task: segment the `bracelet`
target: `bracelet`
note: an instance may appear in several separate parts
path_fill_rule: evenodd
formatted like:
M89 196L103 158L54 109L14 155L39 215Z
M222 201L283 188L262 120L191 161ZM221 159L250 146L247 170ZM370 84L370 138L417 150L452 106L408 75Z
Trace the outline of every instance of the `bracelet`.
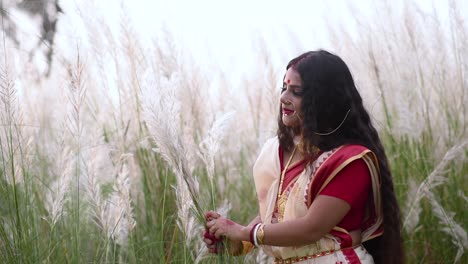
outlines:
M253 235L254 244L256 247L260 247L259 246L257 238L257 234L258 230L261 225L260 223L259 223L255 225Z
M262 243L263 245L264 235L264 224L261 224L258 228L256 234L256 240L258 244L257 246L261 245Z
M251 228L250 233L250 242L255 245L256 245L256 240L255 233L257 228L260 224L261 223L257 223Z

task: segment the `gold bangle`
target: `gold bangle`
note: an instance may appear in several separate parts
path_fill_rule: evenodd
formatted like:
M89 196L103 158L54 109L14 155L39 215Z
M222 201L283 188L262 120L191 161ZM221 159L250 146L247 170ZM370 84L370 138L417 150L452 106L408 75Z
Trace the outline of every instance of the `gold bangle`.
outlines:
M258 229L256 237L257 241L257 242L259 245L263 244L264 236L264 224L261 224Z

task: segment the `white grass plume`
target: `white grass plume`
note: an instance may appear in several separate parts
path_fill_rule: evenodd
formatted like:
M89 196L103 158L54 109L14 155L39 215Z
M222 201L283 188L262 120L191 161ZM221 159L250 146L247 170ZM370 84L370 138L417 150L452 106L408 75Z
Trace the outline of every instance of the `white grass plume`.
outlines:
M419 204L412 207L413 203L412 199L406 199L411 202L406 204L405 211L406 221L404 226L407 232L410 233L415 230L416 227L419 223L420 217L421 211L422 213L422 208ZM417 195L418 194L418 190L419 184L418 186L414 179L410 178L409 181L409 188L407 193L408 197L413 194ZM415 199L416 196L415 197L411 197L411 198Z
M157 146L153 150L159 153L163 159L167 162L172 171L176 174L178 182L178 188L182 184L186 185L186 189L190 194L199 220L203 221L202 210L198 202L199 192L198 183L192 174L193 169L190 165L189 158L189 152L186 145L190 145L190 142L184 142L181 131L180 108L180 104L178 99L174 93L179 84L179 75L176 73L169 79L162 79L161 84L158 90L158 94L153 94L146 96L148 100L144 104L144 109L143 114L151 136Z
M110 198L107 202L107 222L110 228L108 235L111 238L118 244L122 246L127 246L128 242L128 237L130 233L134 228L136 224L133 214L132 201L130 193L130 182L129 171L125 162L121 165L121 169L118 174L113 188L114 190Z
M220 214L222 216L227 218L228 216L228 214L232 208L232 205L228 200L224 199L220 206L216 209L216 212Z
M439 202L433 193L429 191L426 195L432 207L432 211L439 220L439 221L442 226L442 231L449 235L451 237L451 241L457 248L457 253L454 260L454 263L458 262L463 254L465 249L468 248L468 237L466 232L462 226L455 222L453 218L455 213L451 212L447 212Z
M132 200L130 191L131 189L130 174L127 165L127 159L132 156L127 154L122 155L118 163L118 168L111 167L107 168L109 174L117 173L113 183L112 192L109 197L103 197L101 188L102 180L108 176L102 174L100 167L103 164L99 156L104 152L109 150L96 147L90 154L85 165L86 180L84 181L84 185L86 192L87 201L89 206L89 214L91 219L102 231L108 239L115 242L120 245L125 247L128 241L128 237L130 233L136 225L133 214Z
M406 207L407 208L407 213L403 222L403 225L406 229L409 224L413 227L414 223L410 223L410 219L415 219L419 217L419 216L412 215L421 212L416 208L420 206L420 202L423 197L428 197L428 193L431 192L431 189L444 183L447 179L443 176L445 173L445 169L450 162L458 157L458 155L464 151L466 146L468 145L468 141L465 141L460 144L455 146L448 150L441 161L429 175L421 183L417 189L413 199L408 199L409 202Z
M188 149L193 143L187 141L182 132L182 122L180 112L180 102L175 93L180 84L180 78L178 73L173 73L168 79L164 78L159 80L158 93L145 96L148 100L144 102L143 113L150 134L156 146L153 150L160 154L175 174L176 178L176 184L175 189L177 200L178 226L185 236L185 247L189 249L193 259L197 259L203 251L205 246L200 238L200 234L202 233L204 220L203 211L199 201L200 197L198 180L192 175L193 169L189 161L190 154Z
M4 56L4 60L0 60L0 145L0 162L5 169L4 172L6 181L11 184L15 184L23 181L22 168L23 164L22 160L25 154L23 149L25 146L21 127L22 119L18 101L17 90L15 86L15 78L12 65L6 52L7 47L5 43L3 43L3 49L1 49L0 54Z
M200 150L199 155L205 164L210 185L212 197L212 205L216 206L213 195L214 195L214 183L213 185L215 170L215 158L220 146L221 141L227 133L235 113L234 111L227 113L223 115L214 122L206 137L200 144Z
M419 186L414 197L407 205L407 213L403 223L404 228L405 228L409 234L418 223L419 219L419 215L421 211L420 202L422 198L427 198L431 205L435 216L439 218L439 220L443 227L442 230L452 238L452 242L458 249L454 262L458 261L464 253L464 249L468 247L468 240L466 231L457 223L453 220L454 213L446 211L438 201L432 190L433 188L442 184L448 180L443 176L445 173L445 169L450 162L455 159L466 150L466 146L468 146L468 141L465 141L460 144L453 147L447 151L443 159L429 175ZM414 186L410 189L410 193L415 189Z
M185 247L191 249L192 258L195 259L194 252L199 253L204 246L200 238L200 235L204 229L204 226L194 216L192 212L194 206L193 201L188 190L186 184L182 184L175 187L175 189L177 200L177 206L178 208L177 213L178 217L177 224L180 230L184 233L185 237Z
M51 226L57 225L56 224L62 215L65 203L68 197L67 195L69 191L71 178L72 178L73 170L75 165L74 160L70 158L72 156L68 147L64 147L61 152L60 155L56 161L57 169L54 173L59 173L56 180L52 184L50 188L46 190L45 199L45 207L48 212L48 216L45 218Z
M108 236L110 227L108 221L108 214L105 202L102 197L101 184L99 180L98 167L99 166L97 157L97 152L92 153L94 157L90 159L86 162L86 166L84 166L85 172L86 178L85 176L84 187L86 192L86 196L89 207L89 215L92 221Z
M85 66L82 61L79 51L76 58L75 64L68 69L69 76L70 80L70 91L68 99L69 99L71 109L67 118L68 118L67 126L79 149L81 146L81 138L83 134L83 107L85 103L87 89L84 78L85 72Z
M177 199L177 214L178 218L177 221L177 225L183 233L185 237L184 243L186 248L191 250L189 252L194 263L198 263L206 257L208 252L206 246L202 241L200 237L204 229L204 225L195 217L193 212L194 208L193 200L187 188L187 185L182 182L179 178L177 186L174 186L175 192Z

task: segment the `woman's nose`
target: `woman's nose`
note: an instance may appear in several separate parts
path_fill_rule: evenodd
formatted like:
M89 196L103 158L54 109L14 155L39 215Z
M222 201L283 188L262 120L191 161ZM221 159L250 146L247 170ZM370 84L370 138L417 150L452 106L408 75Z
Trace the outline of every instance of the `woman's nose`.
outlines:
M283 104L287 105L291 103L289 99L289 93L287 90L283 92L280 97L280 102Z

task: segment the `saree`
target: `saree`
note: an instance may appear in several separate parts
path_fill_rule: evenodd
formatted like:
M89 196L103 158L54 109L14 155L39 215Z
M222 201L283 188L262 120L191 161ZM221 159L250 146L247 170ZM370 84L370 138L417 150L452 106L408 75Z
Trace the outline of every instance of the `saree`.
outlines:
M362 243L383 234L383 223L380 190L380 180L378 172L378 163L375 154L365 147L358 145L345 145L329 151L322 153L291 181L285 194L287 199L281 214L278 218L277 201L281 170L278 139L274 137L266 142L254 165L253 173L259 206L260 217L263 223L273 223L290 220L304 216L314 200L333 178L347 165L356 159L363 159L367 165L371 174L372 193L366 205L366 215L361 227ZM335 226L329 233L313 244L302 246L283 247L260 245L266 254L275 258L275 263L374 263L372 257L361 244L353 247L352 239L347 230Z

